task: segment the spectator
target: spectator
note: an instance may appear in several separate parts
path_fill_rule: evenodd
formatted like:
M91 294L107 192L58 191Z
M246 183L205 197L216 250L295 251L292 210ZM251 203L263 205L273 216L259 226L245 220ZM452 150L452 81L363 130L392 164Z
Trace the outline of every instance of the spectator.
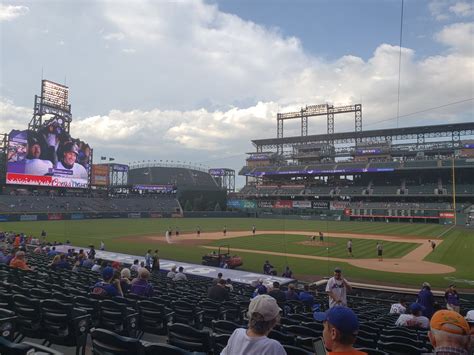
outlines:
M467 355L470 345L470 327L466 320L457 312L449 310L440 310L433 315L430 324L430 330L427 334L434 349L434 354L463 354Z
M269 275L271 274L271 270L273 270L273 266L270 264L268 260L266 260L263 266L263 272L265 275Z
M423 314L426 317L430 319L434 312L434 297L432 292L431 291L431 287L429 283L428 282L424 282L420 291L418 295L417 302L418 303L420 304L424 307Z
M34 249L33 253L37 255L42 253L42 248L39 246L38 246Z
M53 268L51 269L56 270L58 264L60 260L60 255L55 255L50 264L48 264L48 267Z
M222 302L226 300L229 300L229 292L226 287L226 281L222 279L220 279L217 284L215 284L208 289L207 297L212 300L216 302Z
M152 258L151 254L152 250L150 249L149 248L145 256L145 267L149 270L151 270Z
M118 277L115 277L115 271L112 267L108 266L103 269L102 274L103 280L96 283L93 288L91 293L97 296L104 298L118 296L123 296L123 293L121 287L120 281Z
M470 327L470 341L471 355L474 351L474 310L469 310L471 311L468 311L465 318L468 323Z
M314 295L310 292L309 285L307 284L304 285L304 290L299 293L299 300L303 302L303 304L307 305L312 307L314 303Z
M173 279L175 277L176 273L176 265L174 265L170 268L172 269L167 273L167 278Z
M98 272L100 273L101 271L101 267L102 261L101 259L97 259L94 265L92 266L91 271ZM91 258L90 260L92 260Z
M145 297L152 297L153 295L153 285L150 284L148 280L150 276L150 272L145 268L141 268L139 272L138 277L133 280L131 284L130 292L137 295Z
M184 271L184 269L181 265L178 270L178 274L177 272L173 278L173 281L177 282L178 281L187 281L187 278L183 271Z
M66 259L66 255L65 254L61 254L59 257L59 261L56 266L56 268L61 269L65 269L69 270L71 269L71 265L69 263Z
M25 252L23 251L18 251L13 259L10 261L9 266L12 268L16 268L24 270L33 270L27 264L25 258Z
M137 259L135 259L133 264L132 266L131 264L130 271L135 272L139 273L138 272L138 270L140 266L139 264L139 260Z
M96 253L94 245L90 245L90 249L87 255L89 259L95 259L95 257Z
M390 314L405 314L406 312L406 306L407 302L404 297L400 298L399 303L393 304L391 305Z
M460 313L460 304L459 295L454 284L451 284L445 293L446 307L449 311L450 310Z
M232 282L230 278L229 277L226 281L225 287L227 288L229 292L233 292L234 288L233 287Z
M292 278L293 276L292 270L288 267L290 266L286 266L286 268L282 275L282 277L288 278Z
M410 306L410 310L411 314L401 314L395 323L396 326L403 326L427 329L429 328L429 319L422 315L423 310L423 306L418 303L412 303Z
M216 279L213 280L213 285L217 285L218 284L221 279L222 281L223 274L219 272Z
M280 283L276 281L274 282L273 283L273 287L271 291L267 293L269 294L268 295L276 299L277 303L280 304L284 304L286 300L286 297L285 292L283 292L280 288Z
M95 264L93 259L88 258L85 254L80 254L78 255L83 257L82 258L83 261L81 266L87 269L91 269Z
M267 336L275 325L278 323L280 310L275 299L267 295L260 295L251 300L248 310L248 329L240 328L235 330L229 339L227 345L220 354L223 355L287 355L283 347L278 341L268 338Z
M342 271L338 266L334 270L334 276L328 280L326 287L326 291L329 297L329 307L331 308L335 306L347 306L347 292L351 292L352 288L345 278L342 277Z
M53 257L57 255L58 253L57 254L56 249L54 245L49 252L47 254L48 257Z
M285 292L286 300L299 300L297 292L295 290L295 285L293 284L289 284L288 286L288 290Z
M252 297L257 297L255 296L259 295L267 294L268 291L266 286L263 283L263 279L259 279L257 282L256 289L255 289Z
M159 251L160 250L156 249L152 258L152 263L153 263L152 267L152 271L154 272L158 272L160 269L159 252Z
M359 328L359 324L357 316L351 309L344 306L330 308L326 313L319 312L320 317L319 320L324 322L323 337L324 345L329 350L328 354L334 354L341 353L353 355L367 355L367 353L356 350L353 346L355 342Z
M111 265L111 267L115 270L120 270L121 266L121 263L118 261L113 261Z
M120 281L122 290L124 294L128 293L130 290L131 284L130 277L131 279L131 274L130 269L126 268L125 268L121 270L121 276Z

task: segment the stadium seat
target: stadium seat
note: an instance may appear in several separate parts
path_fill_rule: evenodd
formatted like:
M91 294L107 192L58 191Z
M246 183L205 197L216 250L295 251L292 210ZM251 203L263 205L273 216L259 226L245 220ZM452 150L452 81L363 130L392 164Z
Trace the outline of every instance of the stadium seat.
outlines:
M212 347L214 355L215 354L220 354L222 351L226 346L230 337L230 334L217 334L213 333L211 336Z
M363 347L365 348L358 348L356 349L362 352L366 352L367 354L368 355L390 355L390 354L384 351L377 349L371 348L367 348Z
M99 315L99 302L98 300L87 297L81 296L76 296L75 298L74 296L73 306L76 308L80 308L86 310L87 312L91 317L92 326L97 326L99 321L100 316Z
M100 327L114 332L120 335L132 337L137 336L139 315L133 310L127 308L125 304L121 304L110 300L104 300L99 303L100 316L99 321Z
M204 300L199 303L199 307L201 311L202 309L203 315L203 324L206 326L211 327L211 325L212 321L225 318L224 315L225 311L222 310L220 303L218 303L208 300Z
M167 334L167 324L173 320L173 312L167 310L163 305L157 304L153 302L145 300L137 301L137 305L139 314L139 320L141 335L142 337L144 332L160 335L164 335Z
M324 328L323 323L317 322L311 321L313 322L303 322L300 324L306 327L310 328L317 331L323 331Z
M72 304L65 304L56 300L44 300L40 302L41 321L41 325L45 340L43 344L49 346L56 344L69 347L76 346L76 355L81 351L82 355L85 355L85 348L87 340L87 335L89 331L91 322L91 318L84 309L74 309Z
M298 325L282 325L282 330L286 333L292 334L303 337L318 337L322 336L322 331L313 330L313 329L304 326Z
M17 355L30 355L34 354L51 355L64 355L63 353L41 345L28 342L18 343L12 342L5 338L0 337L0 354Z
M90 333L91 337L92 353L94 355L124 355L135 354L139 355L144 353L144 349L140 340L133 338L121 336L115 333L105 329L93 328Z
M393 355L419 355L427 352L428 350L425 348L419 348L408 344L395 342L385 343L381 341L378 341L377 346L378 349L388 352Z
M13 310L18 318L17 319L17 329L19 333L14 340L20 342L26 337L38 339L44 339L41 325L40 306L40 301L36 299L32 299L23 295L17 294L12 296L13 306Z
M188 324L193 326L198 329L202 329L203 323L203 311L198 309L195 305L189 303L184 301L176 301L172 303L172 307L174 314L173 318L174 322Z
M17 318L14 312L7 309L0 308L0 336L5 338L8 340L13 341L14 337L15 329Z
M310 352L302 348L294 346L288 345L283 345L284 348L287 354L288 355L312 355L315 353L311 352Z
M358 347L369 347L367 348L375 347L377 342L377 338L366 338L359 335L361 334L358 334L356 340L355 345L353 346Z
M379 338L379 340L385 343L390 343L394 342L407 344L415 347L422 348L424 347L424 343L420 341L416 340L412 338L398 335L393 335L393 336L382 333Z
M168 326L168 343L175 346L185 349L189 351L196 351L205 352L209 349L211 349L211 340L210 333L205 330L198 330L186 324L177 323L171 324L171 322Z
M280 331L273 329L272 329L269 334L268 336L269 338L277 340L279 342L283 345L295 345L295 338L294 336L290 334L286 334Z
M313 322L314 319L312 317L308 317L301 314L287 314L286 317L293 320L300 322Z
M212 329L214 333L221 334L232 334L234 330L238 328L244 327L240 325L229 321L223 320L213 320L211 324Z

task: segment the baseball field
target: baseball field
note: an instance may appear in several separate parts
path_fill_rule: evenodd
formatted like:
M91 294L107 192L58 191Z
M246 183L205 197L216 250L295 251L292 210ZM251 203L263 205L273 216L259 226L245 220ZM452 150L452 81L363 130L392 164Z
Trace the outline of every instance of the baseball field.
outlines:
M0 224L0 230L10 230L38 236L43 228L47 233L49 242L70 240L72 245L88 247L91 243L97 247L103 240L107 250L143 256L147 249L159 249L161 258L200 264L202 256L221 245L229 245L233 254L239 254L245 263L240 269L261 272L264 261L269 260L281 274L287 264L292 269L296 278L313 281L329 275L335 266L341 266L348 280L377 284L419 287L424 280L430 282L434 288L445 289L449 283L456 283L459 289L474 290L474 264L471 259L474 252L474 231L460 227L452 228L435 224L416 224L361 222L335 222L279 219L221 218L176 218L172 219L111 219L67 221L10 222ZM168 228L180 230L180 236L166 240L165 233ZM383 262L377 259L376 242L383 243ZM353 246L353 257L348 254L346 245L351 238ZM324 241L320 241L318 236L313 240L319 231L324 233ZM434 240L436 244L434 251L427 240ZM256 226L256 234L252 234L252 225ZM225 237L223 231L224 225L228 229ZM199 237L196 232L198 226L201 232Z

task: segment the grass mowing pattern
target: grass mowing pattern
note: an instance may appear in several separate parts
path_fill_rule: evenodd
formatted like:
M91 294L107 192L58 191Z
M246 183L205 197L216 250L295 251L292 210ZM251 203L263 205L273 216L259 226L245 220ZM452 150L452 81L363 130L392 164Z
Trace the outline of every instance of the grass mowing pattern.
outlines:
M209 245L217 246L222 245L228 245L232 248L251 249L256 250L276 252L282 252L290 254L298 254L315 256L343 258L347 258L347 251L346 246L349 238L324 237L324 241L335 245L327 247L323 246L319 247L316 241L313 245L302 245L296 243L310 240L308 236L298 235L264 234L263 235L247 236L212 242ZM353 239L353 249L354 259L359 258L377 258L376 241L367 239ZM416 243L402 243L383 241L384 249L384 257L389 258L398 258L404 256L419 245Z

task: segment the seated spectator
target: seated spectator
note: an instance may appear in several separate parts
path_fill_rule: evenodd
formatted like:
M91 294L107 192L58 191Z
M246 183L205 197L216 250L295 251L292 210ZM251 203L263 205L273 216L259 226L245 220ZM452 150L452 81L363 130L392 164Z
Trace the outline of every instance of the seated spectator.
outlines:
M179 267L178 272L173 278L173 281L187 281L187 278L185 274L183 273L184 269L183 267Z
M42 253L42 248L39 246L38 246L34 249L33 253L37 255Z
M9 253L5 253L4 257L0 260L0 264L1 263L8 265L9 265L11 261L15 256L15 250L13 249L11 249Z
M60 259L60 255L55 255L50 264L48 264L48 267L52 268L54 270L56 269L58 262L59 264Z
M91 269L95 264L94 259L90 259L84 254L79 254L79 256L82 256L83 260L82 264L81 266L87 269Z
M263 283L263 279L259 279L257 282L256 288L253 293L252 298L258 296L256 295L261 295L269 293L267 288Z
M91 271L98 272L100 273L101 271L102 260L100 259L98 259L94 262L96 263L92 266ZM88 259L91 260L93 259Z
M47 254L48 257L53 257L59 253L56 250L56 249L54 245Z
M474 351L474 310L469 310L471 311L468 311L465 318L468 323L470 327L470 345L471 351Z
M222 281L223 275L223 274L219 272L216 279L213 280L213 285L217 285L218 284L221 279Z
M56 264L56 268L59 269L65 269L69 270L71 269L71 265L69 263L66 259L66 258L65 254L62 254L58 257L60 257L60 259L58 263Z
M329 350L328 354L334 354L341 353L355 355L367 355L367 353L356 350L353 346L355 342L359 328L359 324L357 316L350 308L343 306L331 307L326 313L319 313L322 317L317 320L324 321L323 338L325 347Z
M23 251L18 251L15 256L10 262L9 266L12 268L16 268L24 270L33 270L27 264L25 258L25 252Z
M121 263L117 261L113 261L111 265L112 268L114 268L114 270L120 270L121 266Z
M424 308L418 303L412 303L409 307L411 314L401 314L395 323L396 326L403 326L420 328L425 329L429 329L429 319L421 314Z
M299 300L303 302L305 305L312 306L314 303L314 296L311 292L307 283L305 286L304 284L304 290L300 292L298 296Z
M468 322L457 312L449 310L439 310L432 317L430 323L431 330L427 333L434 350L434 354L463 354L467 355L470 347L470 333L471 331Z
M152 297L153 295L153 285L150 284L148 280L150 276L150 272L145 268L141 268L139 271L138 277L133 280L131 284L130 293L145 297Z
M225 287L227 288L229 292L233 292L234 288L233 287L232 282L230 278L229 277L226 281Z
M295 286L294 284L290 284L288 285L288 289L285 293L286 297L286 300L299 300L298 294L297 294L295 290Z
M131 269L125 268L121 270L121 276L120 281L123 293L125 294L129 292L131 287L131 282L130 277L131 279L131 274L130 270Z
M135 259L133 265L131 265L130 270L130 271L135 272L139 273L138 272L139 267L140 269L139 260L137 259Z
M275 325L279 322L280 310L275 299L268 295L259 295L250 302L248 310L248 329L240 328L236 329L230 337L226 346L221 353L221 355L286 355L286 352L281 344L276 340L268 338L267 336Z
M167 278L173 279L175 277L176 273L176 265L174 265L170 268L172 269L167 273Z
M229 292L226 288L226 281L222 279L217 282L218 283L212 286L208 289L207 297L212 300L216 302L222 302L226 300L229 300Z
M286 297L285 292L283 292L280 288L280 283L276 281L274 283L273 281L273 286L272 290L268 292L268 295L276 299L276 300L278 304L282 304L286 301Z
M97 296L105 298L117 296L123 296L123 294L119 278L115 277L115 270L111 267L105 267L102 272L103 281L97 282L94 286L91 293Z
M399 303L393 304L391 305L390 314L405 314L406 312L406 306L407 302L404 297L400 298Z

